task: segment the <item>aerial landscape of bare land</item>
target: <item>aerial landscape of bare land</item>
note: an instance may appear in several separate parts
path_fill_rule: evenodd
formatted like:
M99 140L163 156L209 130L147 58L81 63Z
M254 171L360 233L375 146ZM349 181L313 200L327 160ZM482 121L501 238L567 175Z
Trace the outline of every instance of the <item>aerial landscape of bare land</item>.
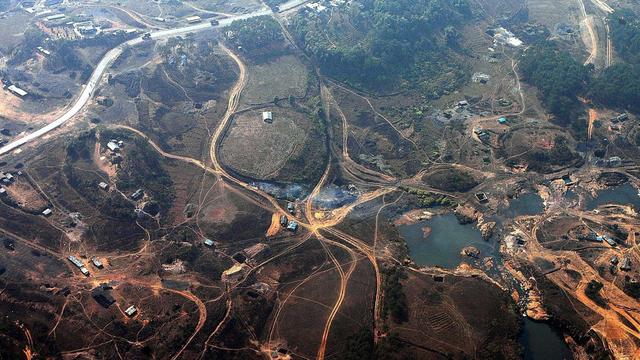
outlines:
M90 0L0 0L0 321L0 359L521 359L640 359L640 4L630 0L176 0L130 1Z

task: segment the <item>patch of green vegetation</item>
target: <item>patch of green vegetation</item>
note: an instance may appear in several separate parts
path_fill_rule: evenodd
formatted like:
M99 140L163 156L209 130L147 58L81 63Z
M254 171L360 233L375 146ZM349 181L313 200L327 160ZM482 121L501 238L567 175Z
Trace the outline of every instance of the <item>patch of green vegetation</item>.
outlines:
M619 9L608 16L610 27L612 40L617 53L621 55L628 62L636 64L640 63L640 17L633 11L626 9Z
M165 214L171 207L175 196L173 188L173 183L168 173L162 166L160 161L160 157L154 149L150 146L146 140L136 137L130 145L126 146L126 152L117 177L117 187L122 191L134 191L140 187L156 201ZM106 140L112 137L109 131L104 131L103 135Z
M628 109L635 112L640 112L640 18L632 11L623 9L615 12L608 17L609 21L613 43L617 52L628 63L619 63L606 68L592 83L590 94L593 100L602 105Z
M372 359L374 351L373 333L369 328L363 327L356 333L348 337L346 341L346 345L342 354L341 358L345 360L351 360Z
M546 172L550 165L560 166L568 164L576 160L579 155L575 154L567 145L567 139L562 136L557 136L555 140L555 144L552 151L533 151L530 156L529 167L530 170L540 172Z
M454 82L459 79L461 73L449 53L459 37L455 28L471 17L470 4L465 0L368 0L348 5L341 9L341 16L335 14L336 11L318 13L309 11L293 19L291 27L298 41L306 51L314 56L325 73L359 87L377 90L391 90L404 82L411 82L423 90L432 86L434 77L444 74L457 74L448 80ZM331 26L327 26L329 15L332 20Z
M604 308L608 308L608 305L606 301L602 296L600 292L604 285L596 280L591 280L587 285L585 289L585 295L595 303L600 306Z
M60 40L51 44L51 51L52 55L48 57L45 63L45 67L52 72L60 72L68 70L75 71L80 71L79 81L83 82L87 81L92 73L94 65L90 63L81 56L77 49L89 47L101 47L103 53L135 36L136 34L114 33L112 34L99 36L91 38L86 38L79 40ZM35 46L41 45L38 44L31 48L31 52L35 51Z
M553 42L540 43L527 50L523 56L519 67L526 81L537 87L542 94L544 104L552 114L556 115L561 122L568 122L579 106L577 96L584 94L600 105L627 109L636 112L640 112L640 52L640 17L630 10L624 9L616 11L608 17L613 42L617 52L626 62L613 65L596 74L592 65L583 66L566 52L559 51ZM576 133L581 134L585 132L584 121L575 120L570 123Z
M406 351L407 347L397 333L391 333L386 337L380 340L376 347L375 351L375 355L374 359L379 360L408 360L416 358L411 354Z
M67 147L67 157L63 169L68 182L79 193L90 202L101 209L102 213L113 218L123 220L131 220L135 218L134 209L134 205L117 192L110 192L105 196L104 192L96 191L98 183L107 179L106 174L90 171L83 171L78 168L78 162L91 163L92 150L95 139L95 129L81 134L70 143Z
M445 191L460 192L467 192L479 184L479 182L469 173L452 169L447 170L438 171L425 177L425 181L431 186Z
M279 23L272 17L267 15L248 19L236 20L229 26L225 36L226 40L235 48L240 48L243 53L252 60L257 62L261 59L285 54L283 43L284 38Z
M346 360L408 360L413 358L403 352L405 345L397 333L392 333L385 337L381 338L377 345L373 343L373 333L369 328L363 327L356 333L347 338L345 349L341 354L341 359Z
M635 112L640 112L640 80L640 66L627 64L615 64L604 70L602 74L593 81L590 94L591 98L598 103L603 105L621 108L625 108Z
M138 97L140 93L141 89L141 77L138 71L128 71L128 72L120 74L114 77L110 74L108 81L111 86L117 83L122 84L125 88L125 92L129 97L134 98Z
M288 1L286 0L266 0L265 2L269 7L274 8Z
M295 158L289 159L278 173L285 175L277 180L295 183L306 183L313 182L321 177L327 160L326 155L327 155L326 126L322 116L324 116L319 97L314 97L309 100L309 108L305 107L295 107L298 111L303 111L308 118L312 119L312 125L308 132L304 147Z
M543 44L538 44L526 50L521 59L519 67L525 81L537 87L541 93L543 101L548 110L562 122L566 122L570 119L572 114L579 106L577 96L583 91L593 69L592 65L584 66L572 57L569 53L558 50L551 41Z
M384 295L383 314L385 317L390 315L392 320L397 323L401 323L408 320L408 308L407 299L402 287L401 280L406 279L406 275L401 268L394 267L384 271L385 276L383 286Z
M547 173L553 171L556 166L565 166L573 163L580 159L580 155L572 151L568 145L568 141L566 137L559 135L555 137L553 149L549 150L536 149L523 156L527 160L529 170L541 173ZM507 162L511 166L515 166L519 159L512 159Z
M625 283L623 289L626 294L636 299L640 299L640 282L632 282L625 279Z
M162 251L159 256L159 260L163 263L171 263L177 260L188 262L193 262L200 256L202 251L198 247L191 245L186 245L182 243L178 242L174 242L169 245L165 247Z
M418 196L420 206L425 208L441 206L446 207L451 207L456 205L456 202L446 195L438 194L429 191L423 190L407 187L402 187L402 191L403 190L410 194Z
M22 63L31 57L36 50L37 47L42 45L46 37L46 35L40 30L36 28L28 28L24 33L24 39L21 43L12 53L8 61L8 65L16 65Z

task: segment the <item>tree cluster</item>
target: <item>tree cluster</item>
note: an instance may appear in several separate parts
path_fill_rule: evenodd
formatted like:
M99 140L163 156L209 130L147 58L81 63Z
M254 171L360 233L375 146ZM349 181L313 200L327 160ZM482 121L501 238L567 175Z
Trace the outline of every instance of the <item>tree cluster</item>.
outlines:
M403 286L401 280L407 278L402 269L398 268L391 268L385 271L385 277L383 286L384 288L384 305L383 309L385 315L390 315L392 320L397 323L401 323L408 320L408 306L406 296L403 290Z
M577 96L584 91L586 85L593 67L582 65L569 54L558 50L552 43L547 42L529 48L523 55L519 64L519 68L525 81L537 87L548 110L562 121L569 118L579 105Z
M277 21L270 16L261 16L255 18L238 20L234 21L229 27L226 36L227 42L239 49L253 59L257 61L260 56L272 55L281 48L284 39L281 28Z
M598 103L608 106L627 109L634 112L640 112L640 17L630 10L618 10L609 16L608 20L610 25L612 39L616 52L627 62L614 65L604 70L600 76L593 81L590 93L591 98Z
M403 78L415 76L417 62L438 63L449 46L456 46L460 36L455 27L471 16L470 7L466 0L366 0L343 10L349 20L349 33L337 30L335 35L327 33L326 12L318 14L310 12L294 19L291 26L299 43L303 44L305 50L316 58L325 73L360 86L376 89L383 89L399 83ZM332 41L330 37L341 38L361 38L356 44L339 41Z

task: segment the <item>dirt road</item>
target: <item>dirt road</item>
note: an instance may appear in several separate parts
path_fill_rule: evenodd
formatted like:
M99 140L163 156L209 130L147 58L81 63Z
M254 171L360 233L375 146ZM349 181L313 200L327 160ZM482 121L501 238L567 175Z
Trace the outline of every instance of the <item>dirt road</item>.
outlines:
M598 54L598 44L595 30L592 17L588 15L584 2L584 0L578 0L579 6L585 27L587 28L588 34L590 41L590 54L584 63L584 65L592 64L596 61Z

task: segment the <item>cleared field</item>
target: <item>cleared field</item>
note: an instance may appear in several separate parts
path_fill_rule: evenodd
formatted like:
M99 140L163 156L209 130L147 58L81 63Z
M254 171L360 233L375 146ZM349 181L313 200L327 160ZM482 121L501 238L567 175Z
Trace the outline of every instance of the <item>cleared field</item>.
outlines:
M17 181L6 189L10 197L16 202L18 206L28 211L36 212L40 210L41 212L47 205L47 203L32 185L22 177L19 177Z
M401 325L393 324L390 331L397 331L400 337L409 344L420 344L413 348L416 352L416 358L433 358L434 354L445 356L453 354L459 354L477 358L515 358L518 353L517 337L518 319L516 314L509 308L508 297L498 289L480 280L447 276L443 283L437 283L428 276L409 274L405 287L409 308L409 320ZM489 343L494 346L482 346Z
M162 2L158 2L150 0L129 0L127 1L109 1L105 3L109 5L114 5L134 11L134 15L142 15L156 17L162 17L170 14L176 16L183 16L183 15L191 12L191 9L181 3L176 1Z
M501 152L508 164L524 163L528 166L529 170L545 173L556 171L565 167L577 164L582 158L575 152L576 146L575 140L568 135L564 135L558 128L552 127L542 127L536 128L523 126L512 128L513 129L500 137Z
M299 59L291 55L288 55L277 58L270 63L255 65L250 67L248 73L248 82L241 98L241 102L248 105L264 103L273 101L275 97L282 99L290 96L299 97L304 96L308 80L307 68Z
M568 23L574 26L579 23L579 2L576 0L532 0L528 2L528 7L531 20L537 22L546 26L550 29L554 29L557 23Z
M310 124L303 114L279 108L265 109L273 112L274 119L272 124L263 122L260 111L250 111L236 117L228 134L220 145L221 160L235 171L244 175L262 179L274 178L290 157L294 157L301 151L307 138L306 131Z
M237 13L242 13L260 8L262 2L255 0L238 0L234 1L224 0L192 0L190 1L182 1L183 5L199 11L206 12Z
M14 13L0 20L0 26L3 30L0 35L0 51L3 53L10 53L12 49L23 41L24 37L24 32L27 28L29 24L30 15L23 13Z

